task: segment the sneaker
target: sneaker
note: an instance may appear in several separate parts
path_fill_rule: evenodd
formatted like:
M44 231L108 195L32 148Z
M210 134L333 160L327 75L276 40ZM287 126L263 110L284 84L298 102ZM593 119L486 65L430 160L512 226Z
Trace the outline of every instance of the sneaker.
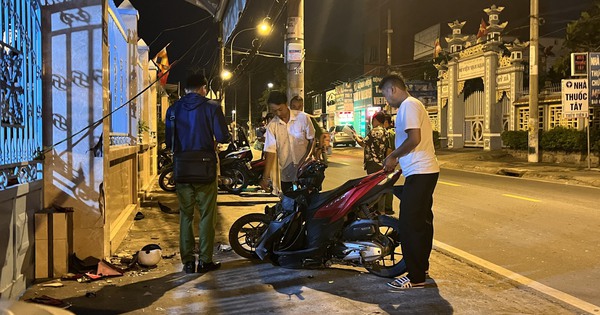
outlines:
M220 262L210 262L208 263L200 262L198 265L197 273L206 273L210 271L216 270L220 268L221 264Z
M406 276L402 276L402 277L396 279L386 284L389 286L395 289L405 290L408 289L424 288L425 286L425 282L421 283L411 283L410 279Z
M191 261L193 262L188 262L184 263L183 271L188 274L190 273L194 273L195 269L195 262Z

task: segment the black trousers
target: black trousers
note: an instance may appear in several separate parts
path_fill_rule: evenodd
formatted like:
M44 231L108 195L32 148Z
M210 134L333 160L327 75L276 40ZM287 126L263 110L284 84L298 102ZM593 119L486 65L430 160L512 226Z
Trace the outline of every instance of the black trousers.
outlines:
M400 222L400 237L402 252L407 266L408 276L412 283L420 283L425 282L425 273L429 268L429 259L432 248L433 236L433 214L432 210L433 200L433 195L439 175L439 173L431 174L417 174L408 176L405 181L401 196L400 214L399 218Z

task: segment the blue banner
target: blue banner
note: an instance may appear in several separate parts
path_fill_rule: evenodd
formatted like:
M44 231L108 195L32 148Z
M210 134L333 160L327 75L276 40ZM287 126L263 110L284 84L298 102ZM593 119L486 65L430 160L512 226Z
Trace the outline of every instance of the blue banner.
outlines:
M589 52L589 70L588 72L589 76L589 106L600 106L600 52Z

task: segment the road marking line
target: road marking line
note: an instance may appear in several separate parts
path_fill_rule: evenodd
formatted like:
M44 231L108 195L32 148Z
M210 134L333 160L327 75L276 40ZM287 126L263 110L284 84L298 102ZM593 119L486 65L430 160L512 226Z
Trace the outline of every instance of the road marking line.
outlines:
M541 202L541 200L540 200L529 198L524 197L510 194L501 194L504 196L519 199L534 202Z
M483 268L487 269L495 273L512 280L520 284L559 300L589 313L596 314L600 307L553 288L545 285L526 277L494 264L488 261L468 253L452 246L436 240L434 240L434 245L437 249L451 254L457 256Z
M438 183L450 186L457 187L461 187L461 185L448 182L442 181L440 181L438 179Z

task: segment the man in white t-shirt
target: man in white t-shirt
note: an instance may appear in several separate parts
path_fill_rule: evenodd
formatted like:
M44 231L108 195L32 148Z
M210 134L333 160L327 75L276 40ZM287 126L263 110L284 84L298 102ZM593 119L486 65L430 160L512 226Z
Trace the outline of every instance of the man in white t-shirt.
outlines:
M424 287L429 267L429 258L432 247L433 235L433 195L440 171L435 153L433 141L433 134L427 111L422 103L408 93L405 82L400 76L393 74L384 77L380 83L379 87L390 106L397 108L395 144L396 148L384 161L384 170L393 171L399 162L405 181L401 195L400 224L399 231L403 257L406 263L408 274L387 284L395 288L404 289Z
M263 189L267 190L269 186L268 181L271 170L275 165L277 159L280 168L281 192L289 191L293 186L293 182L297 180L296 176L299 167L307 157L311 150L315 134L315 130L308 116L303 112L295 110L290 110L287 105L287 97L283 92L277 91L272 91L269 95L267 102L271 111L275 116L267 126L266 128L264 149L266 164L262 179L260 184Z

